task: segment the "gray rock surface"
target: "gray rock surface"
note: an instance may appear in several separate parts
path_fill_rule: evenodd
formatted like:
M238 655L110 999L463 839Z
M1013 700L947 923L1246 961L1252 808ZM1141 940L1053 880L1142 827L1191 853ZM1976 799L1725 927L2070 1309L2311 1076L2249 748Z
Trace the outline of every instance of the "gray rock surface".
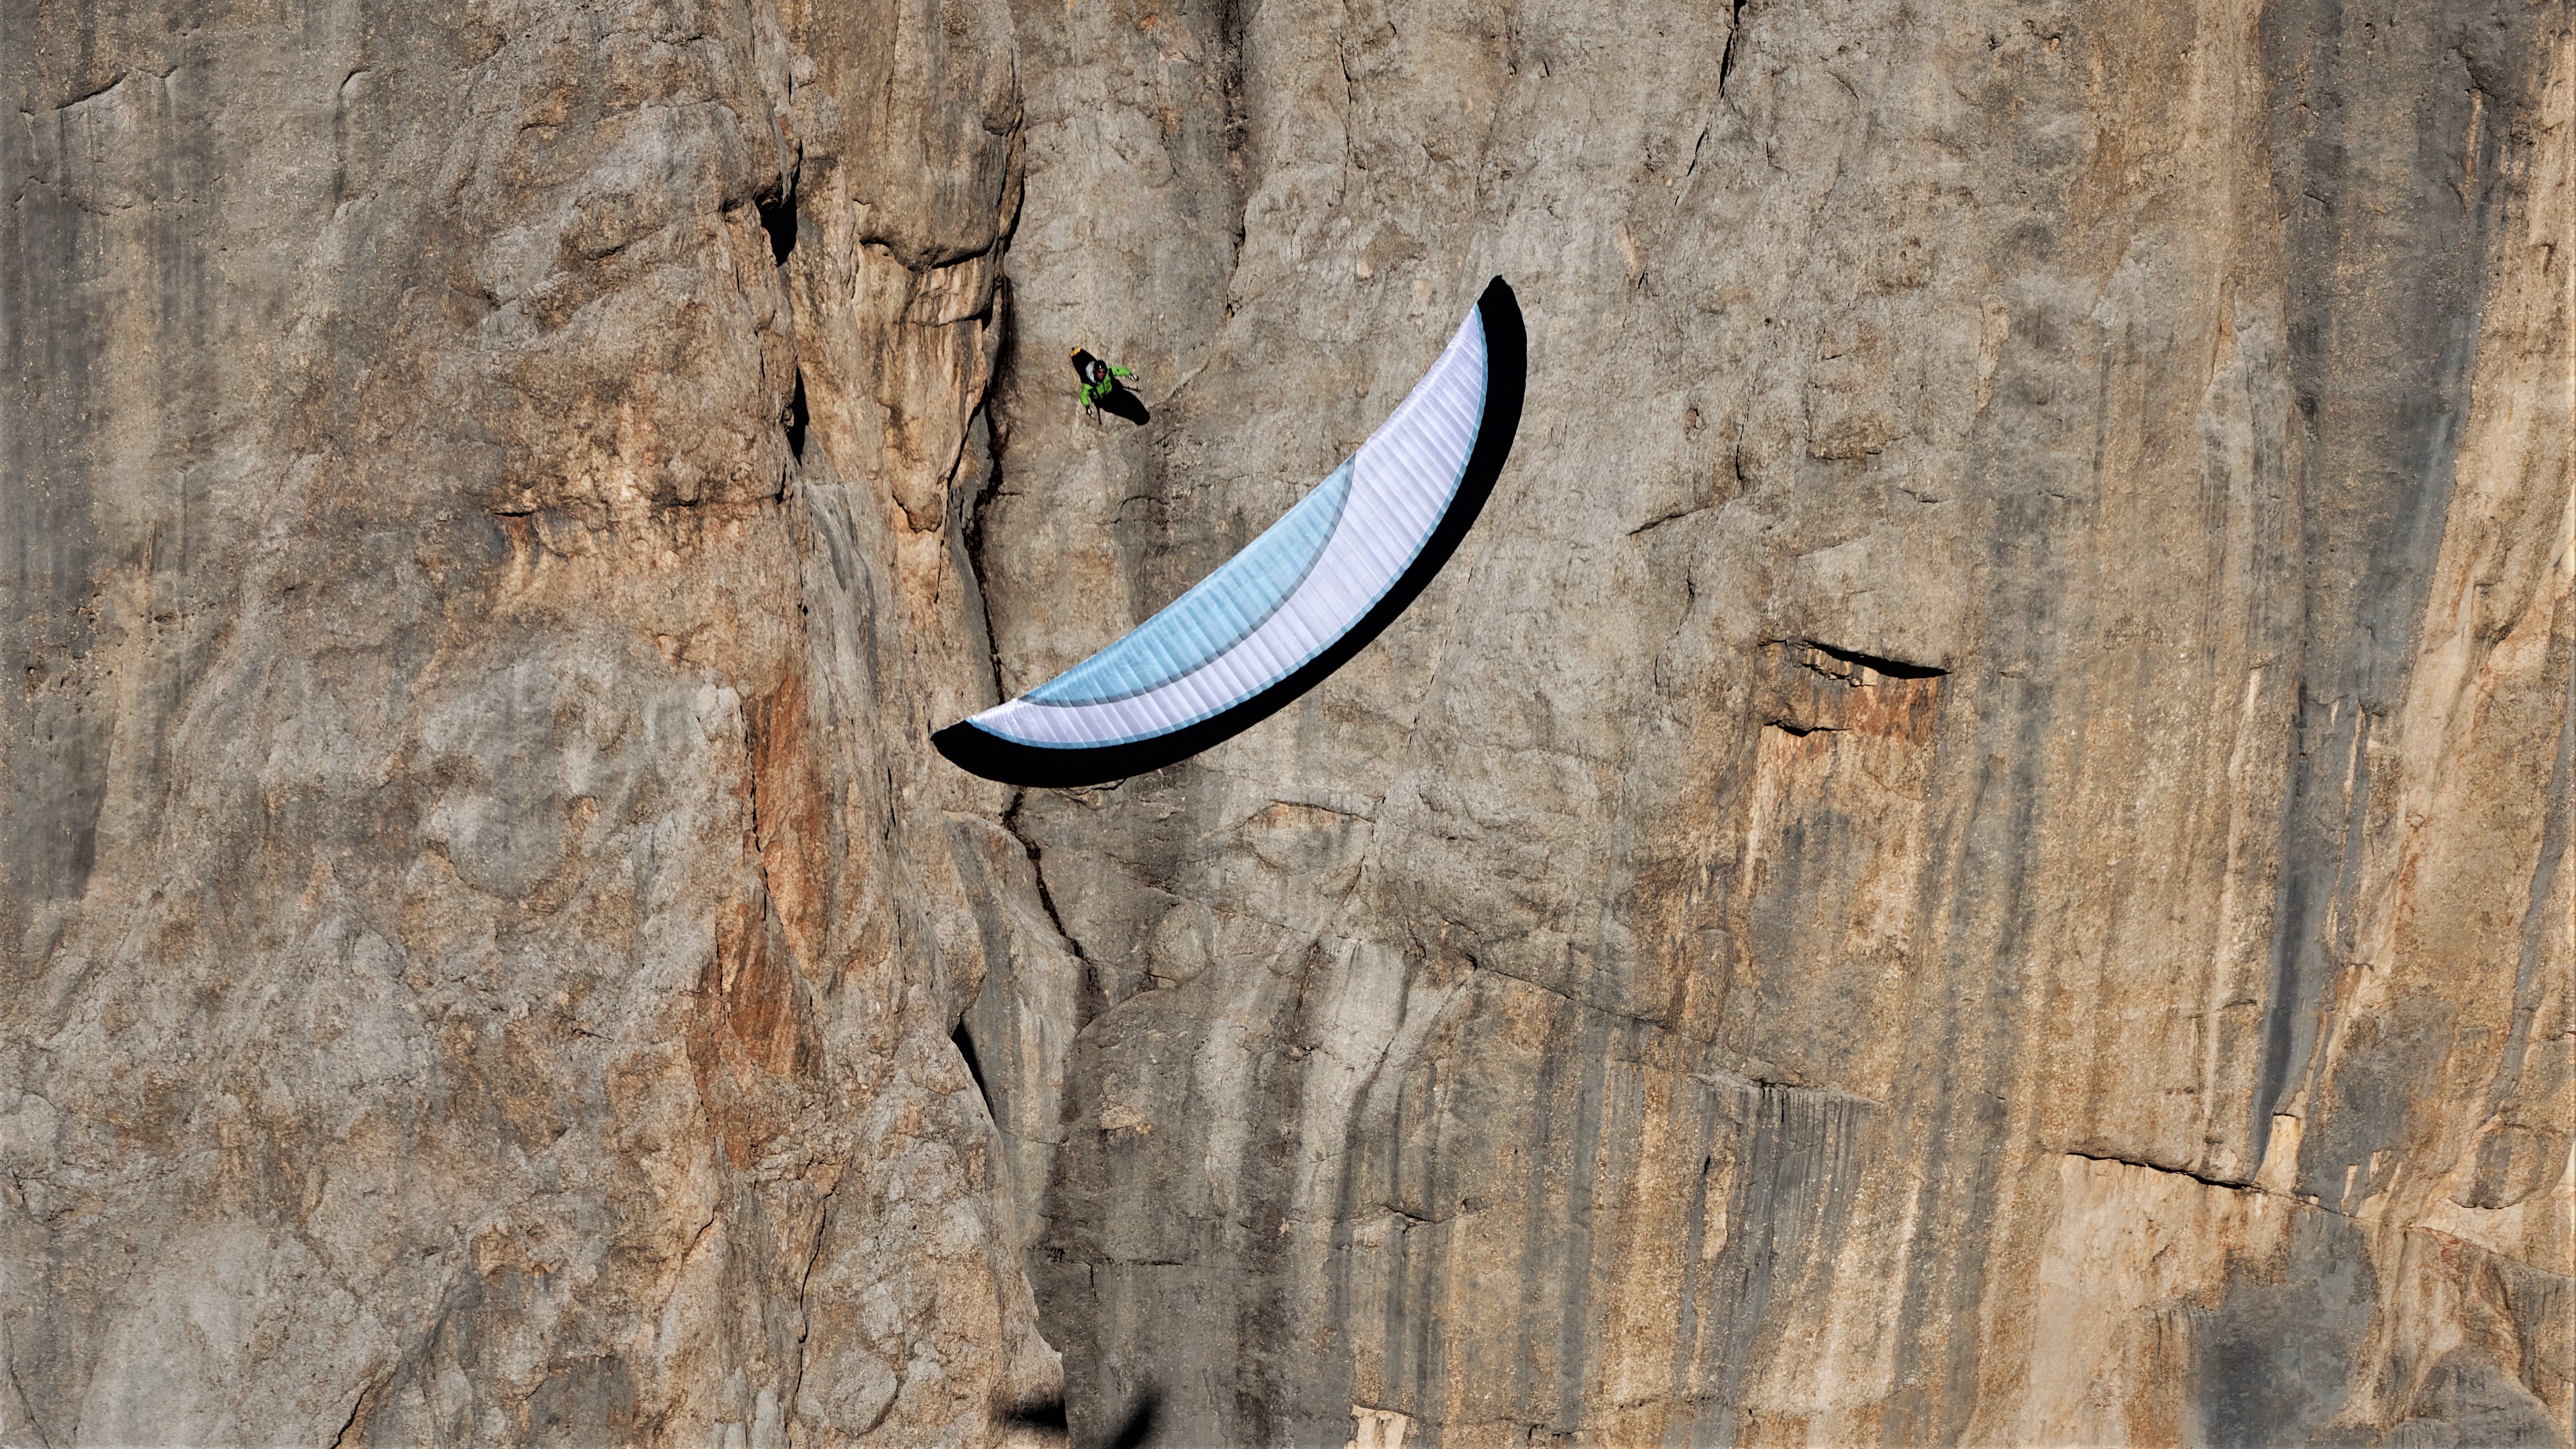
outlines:
M940 492L968 460L995 337L994 254L1019 186L1006 14L933 6L861 12L644 2L228 9L11 5L6 22L8 509L6 861L0 1440L43 1443L412 1442L991 1443L998 1406L1054 1391L977 1094L948 1033L984 973L977 918L995 887L1029 893L1025 855L921 738L990 668Z
M1092 1426L1151 1390L1185 1442L1342 1443L1360 1407L1406 1415L1412 1444L2299 1441L2483 1433L2508 1400L2562 1436L2571 1415L2569 696L2571 58L2565 6L2472 5L2384 20L2337 7L1748 5L1685 15L1618 6L1044 4L1018 10L1030 167L978 561L1006 688L1031 685L1137 620L1277 514L1393 405L1490 273L1518 286L1532 329L1530 412L1496 500L1444 578L1382 642L1298 707L1192 764L1104 791L1031 794L1016 813L1097 1003L1074 1048L1036 1265L1041 1311ZM1158 421L1142 433L1078 427L1052 360L1077 341L1138 366Z
M1517 7L1126 0L486 0L405 8L5 4L0 340L9 357L0 783L0 1442L992 1443L1060 1384L1085 1445L1153 1402L1165 1443L2564 1443L2576 1403L2576 874L2567 861L2576 767L2576 301L2576 36L2566 4L2495 0L2389 16L2328 5ZM1383 640L1301 704L1192 763L1105 790L1017 793L949 770L924 734L1107 643L1264 527L1384 416L1496 272L1528 312L1533 389L1512 467L1448 573ZM1080 343L1139 370L1150 428L1081 424L1061 357Z

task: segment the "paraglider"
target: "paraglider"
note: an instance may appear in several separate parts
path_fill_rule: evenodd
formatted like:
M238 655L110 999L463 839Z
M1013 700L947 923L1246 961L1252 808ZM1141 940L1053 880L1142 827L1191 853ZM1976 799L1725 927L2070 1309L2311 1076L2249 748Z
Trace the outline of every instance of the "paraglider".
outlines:
M1523 320L1511 287L1495 277L1447 346L1407 397L1357 451L1248 546L1145 623L1055 679L933 734L933 742L950 761L979 776L1023 786L1064 787L1124 778L1169 765L1233 736L1294 701L1363 649L1428 586L1477 518L1509 454L1522 410L1527 353Z

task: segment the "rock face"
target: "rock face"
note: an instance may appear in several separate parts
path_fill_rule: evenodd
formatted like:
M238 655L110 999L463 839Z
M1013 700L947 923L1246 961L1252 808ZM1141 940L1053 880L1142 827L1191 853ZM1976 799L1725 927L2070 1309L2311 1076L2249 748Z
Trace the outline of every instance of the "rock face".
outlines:
M976 1093L949 1030L984 973L983 902L1035 888L990 796L934 766L922 729L988 686L989 660L945 491L985 466L981 407L998 331L996 251L1020 194L1007 16L930 5L865 13L638 2L169 12L147 7L12 6L7 24L9 483L6 926L0 1437L11 1442L824 1442L989 1443L996 1406L1054 1389Z
M2576 1403L2576 716L2575 39L2566 5L2513 0L2368 16L2333 5L1558 7L1022 0L495 0L401 8L8 4L5 253L8 688L0 691L0 1441L994 1442L1061 1378L1078 1444L1150 1417L1168 1443L2564 1443ZM1498 272L1527 310L1533 388L1512 467L1448 574L1373 648L1295 708L1190 764L1104 790L1014 793L949 770L925 733L1105 644L1248 539L1367 435ZM1079 343L1138 369L1151 427L1080 423L1062 355Z
M1032 794L1016 815L1097 1001L1073 1051L1034 1272L1078 1411L1109 1417L1150 1388L1184 1441L1342 1443L1357 1407L1409 1416L1408 1444L1611 1443L2562 1441L2576 1398L2571 1310L2569 737L2571 108L2576 76L2564 6L2474 6L2386 23L2332 6L1746 6L1671 16L1627 6L1046 4L1020 10L1029 197L1009 261L1018 318L994 412L1005 441L977 552L1005 687L1033 684L1171 596L1325 472L1399 397L1490 273L1510 276L1530 316L1533 389L1516 456L1476 535L1403 624L1297 709L1187 767L1098 792ZM1077 341L1139 367L1155 427L1094 434L1070 418L1051 359Z

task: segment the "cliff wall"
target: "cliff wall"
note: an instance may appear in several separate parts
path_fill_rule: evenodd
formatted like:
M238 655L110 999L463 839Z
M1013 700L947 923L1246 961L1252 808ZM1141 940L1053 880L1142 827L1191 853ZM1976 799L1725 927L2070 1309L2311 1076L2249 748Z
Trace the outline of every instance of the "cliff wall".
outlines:
M1081 1444L1152 1416L1160 1443L1484 1443L2564 1443L2576 1403L2576 874L2567 861L2576 770L2576 31L2566 4L2497 0L2391 15L2326 4L1417 5L1018 0L64 6L8 0L5 251L8 686L0 691L0 1440L992 1443L1060 1384ZM925 731L1080 659L1249 539L1376 425L1494 273L1518 287L1532 337L1529 412L1485 521L1404 621L1300 705L1195 762L1106 790L1017 793L949 770ZM1062 356L1079 343L1138 369L1151 427L1081 423Z
M941 9L821 12L684 4L10 8L6 330L10 361L6 1001L2 1437L14 1443L439 1442L987 1442L995 1404L1052 1392L1056 1377L997 1197L985 1110L948 1034L986 969L976 912L1028 883L1024 855L923 743L923 729L985 686L990 660L941 490L982 464L980 410L998 333L996 253L1020 184L1008 30L951 30Z
M1022 48L1076 63L1027 71L1029 202L1010 260L1019 321L994 410L1007 439L977 552L1005 688L1031 685L1094 646L1101 598L1130 623L1247 537L1383 415L1490 272L1512 278L1530 315L1532 396L1514 462L1475 537L1402 626L1291 713L1191 765L1105 791L1031 794L1016 815L1098 1002L1071 1055L1036 1274L1079 1404L1101 1414L1150 1391L1206 1440L1339 1442L1355 1405L1404 1414L1425 1443L2564 1442L2571 1399L2569 737L2571 55L2564 7L2470 6L2384 19L2332 6L1738 6L1732 11L1265 4L1258 7L1025 6ZM1155 428L1084 432L1047 361L1077 340L1141 367Z

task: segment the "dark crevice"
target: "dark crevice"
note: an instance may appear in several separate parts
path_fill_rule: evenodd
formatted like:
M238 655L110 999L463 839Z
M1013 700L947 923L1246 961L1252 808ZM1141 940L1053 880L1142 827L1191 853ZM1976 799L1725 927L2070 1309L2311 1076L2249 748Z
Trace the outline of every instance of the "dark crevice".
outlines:
M984 567L983 557L985 514L997 491L989 488L981 499L977 500L969 516L963 539L963 548L979 620L984 630L987 660L994 686L994 697L997 701L1008 697L1003 682L996 631L992 625L989 596L983 587Z
M757 203L761 225L768 235L776 265L785 267L797 240L797 217L793 194L784 194Z
M391 1377L390 1373L365 1385L354 1401L348 1416L332 1441L335 1447L349 1444L353 1433L358 1431L361 1420L366 1417L368 1408Z
M986 429L985 465L979 490L963 502L959 524L960 542L976 619L983 632L996 700L1007 697L999 658L998 633L992 621L989 593L984 585L988 514L1002 494L1002 457L1008 443L1008 431L997 425L993 400L1005 392L1015 371L1015 339L1006 333L995 358L978 411ZM1006 314L1008 278L998 278L987 302L987 312Z
M787 442L796 461L801 464L804 460L806 435L809 422L809 411L804 380L801 368L797 372L791 404L784 425Z
M2209 1175L2197 1171L2104 1154L2078 1151L2066 1155L2084 1160L2122 1165L2187 1178L2207 1186L2230 1191L2249 1192L2259 1191L2251 1182Z
M1493 1199L1460 1198L1457 1211L1444 1213L1435 1211L1416 1212L1387 1202L1376 1203L1371 1210L1384 1213L1402 1220L1407 1225L1404 1231L1410 1231L1415 1227L1440 1227L1488 1212L1497 1205Z
M1634 537L1673 522L1695 516L1712 508L1716 504L1697 504L1658 516L1627 531L1627 537Z
M1940 667L1872 655L1831 645L1811 638L1795 641L1843 663L1865 667L1888 677L1902 679L1921 679L1947 676L1951 671Z
M1709 133L1709 127L1703 126L1694 141L1690 158L1682 178L1685 182L1694 176L1701 159L1701 155Z
M986 1107L988 1115L998 1123L998 1117L970 1030L965 1021L961 1019L951 1034L951 1039L958 1052Z
M1769 727L1778 729L1794 737L1804 737L1817 732L1831 733L1842 732L1838 727L1796 723L1785 720L1772 720L1767 722Z
M1716 87L1717 95L1723 100L1736 62L1744 24L1743 15L1745 0L1731 0L1729 33L1721 55Z
M1030 863L1039 902L1051 926L1077 959L1087 963L1090 959L1077 939L1072 937L1065 924L1046 882L1041 851L1019 828L1018 818L1029 791L1023 789L1015 796L1012 805L1002 814L999 824L1020 843Z
M2264 1187L2250 1180L2225 1178L2189 1169L2171 1167L2140 1160L2093 1152L2069 1151L2063 1155L2076 1159L2125 1166L2171 1176L2182 1177L2212 1188L2284 1200L2297 1206L2353 1221L2362 1221L2355 1214L2315 1197L2296 1193L2285 1194ZM2416 1227L2409 1232L2425 1232L2424 1228Z

